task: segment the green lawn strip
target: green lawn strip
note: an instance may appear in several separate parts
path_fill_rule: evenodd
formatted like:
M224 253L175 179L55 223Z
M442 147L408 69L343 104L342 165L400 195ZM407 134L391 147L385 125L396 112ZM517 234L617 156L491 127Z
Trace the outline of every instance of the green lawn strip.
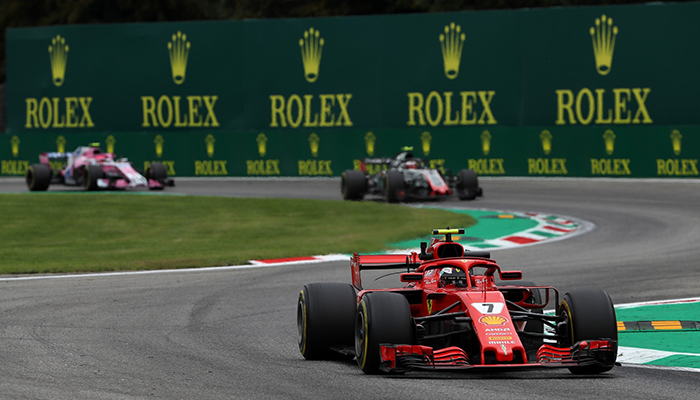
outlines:
M284 199L253 199L189 196L135 196L108 192L95 194L75 193L32 193L0 195L0 274L82 272L179 268L245 264L248 260L318 255L337 253L372 252L384 249L386 244L423 236L433 228L447 226L468 227L476 222L470 216L441 210L399 206L367 202L352 202Z

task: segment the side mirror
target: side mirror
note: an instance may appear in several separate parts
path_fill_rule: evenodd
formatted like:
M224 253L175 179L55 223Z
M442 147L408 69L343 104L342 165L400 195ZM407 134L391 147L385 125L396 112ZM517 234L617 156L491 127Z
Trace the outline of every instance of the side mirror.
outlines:
M423 278L423 274L421 273L402 273L400 277L401 282L418 282L422 280Z
M434 259L433 254L426 253L427 247L427 242L420 242L420 250L419 259L424 261Z
M518 280L522 279L522 272L520 271L500 271L499 275L501 280Z

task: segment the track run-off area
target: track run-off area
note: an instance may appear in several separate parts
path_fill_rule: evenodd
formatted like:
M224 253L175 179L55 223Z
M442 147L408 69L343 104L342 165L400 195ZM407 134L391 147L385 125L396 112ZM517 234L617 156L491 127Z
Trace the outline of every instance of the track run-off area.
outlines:
M697 365L699 331L685 322L698 321L700 238L700 181L481 178L485 197L469 202L449 201L419 205L483 213L484 221L523 222L522 215L553 216L554 228L569 220L578 223L575 233L546 237L551 230L541 226L518 231L523 238L538 239L536 244L488 247L497 262L508 269L522 269L525 279L558 288L562 294L573 288L596 286L607 291L617 306L622 365L599 377L578 377L565 370L551 370L466 374L409 373L402 376L365 376L352 361L313 362L304 360L298 350L296 334L296 299L303 284L314 282L351 282L348 258L191 270L42 277L0 277L0 375L0 398L103 399L144 398L181 399L392 398L478 397L495 399L528 398L694 398L700 383ZM222 180L182 179L168 192L198 195L308 198L340 201L339 180ZM490 246L515 235L494 237L468 232L459 240ZM23 181L0 180L1 192L25 191ZM652 349L635 356L633 349ZM394 249L414 247L400 242Z

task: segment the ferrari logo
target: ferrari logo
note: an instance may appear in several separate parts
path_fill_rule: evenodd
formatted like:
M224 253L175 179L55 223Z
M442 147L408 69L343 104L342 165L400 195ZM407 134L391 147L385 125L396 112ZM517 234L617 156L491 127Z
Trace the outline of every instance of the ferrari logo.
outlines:
M429 315L432 314L433 301L435 301L431 299L428 299L427 302L427 310Z

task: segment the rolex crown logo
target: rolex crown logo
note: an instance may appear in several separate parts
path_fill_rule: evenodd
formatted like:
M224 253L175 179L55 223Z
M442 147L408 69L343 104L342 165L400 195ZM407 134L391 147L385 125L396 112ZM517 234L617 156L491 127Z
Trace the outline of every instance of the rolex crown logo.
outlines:
M552 134L546 129L541 132L540 137L543 151L545 155L549 155L551 151L552 145Z
M65 38L58 35L54 38L52 38L51 43L48 47L52 76L52 81L55 86L60 87L64 82L69 47L66 43Z
M65 145L67 144L67 140L61 135L57 137L56 142L57 148L57 152L62 153L66 152L65 151Z
M186 35L179 31L177 33L172 35L171 40L167 45L170 57L171 70L174 83L178 85L182 84L185 79L188 57L191 44L187 39Z
M374 155L376 139L376 136L370 131L365 134L364 138L366 147L366 151L368 155L370 157Z
M161 136L163 135L157 134L154 140L156 156L161 159L163 152L164 138Z
M430 133L426 131L422 133L421 137L422 149L425 156L428 156L430 152L430 149L432 137Z
M303 38L299 40L299 45L301 49L301 55L303 64L305 79L310 83L315 82L318 78L320 65L322 54L322 50L324 43L324 39L320 37L320 32L312 27L308 31L304 31Z
M673 130L670 136L670 137L672 141L672 145L673 151L676 156L679 156L681 153L681 141L682 137L681 133L677 130Z
M15 135L10 139L12 153L13 157L17 157L19 153L19 149L20 141L19 137Z
M311 152L313 157L317 157L318 156L319 144L320 140L319 136L315 133L312 133L309 137L309 141Z
M257 136L256 140L259 153L260 157L265 157L266 153L266 144L268 140L265 134L261 133Z
M114 136L113 135L109 135L106 139L105 141L107 145L107 153L111 153L114 154L115 152L115 148L116 140Z
M615 40L618 33L618 27L613 25L613 20L602 14L601 18L596 18L595 22L595 26L590 28L590 33L592 40L597 72L601 75L606 75L610 72L611 68L615 44Z
M461 32L461 27L453 22L444 27L444 33L439 35L439 40L441 44L444 66L445 76L449 79L454 79L458 76L463 46L465 39L465 34Z
M616 135L614 134L612 130L608 129L609 130L606 130L603 136L605 145L606 152L608 155L612 155L614 151L614 147Z
M490 152L491 142L492 135L486 130L480 135L482 146L483 155L488 156Z
M209 158L213 157L214 153L215 138L212 134L208 134L205 139L207 154Z

